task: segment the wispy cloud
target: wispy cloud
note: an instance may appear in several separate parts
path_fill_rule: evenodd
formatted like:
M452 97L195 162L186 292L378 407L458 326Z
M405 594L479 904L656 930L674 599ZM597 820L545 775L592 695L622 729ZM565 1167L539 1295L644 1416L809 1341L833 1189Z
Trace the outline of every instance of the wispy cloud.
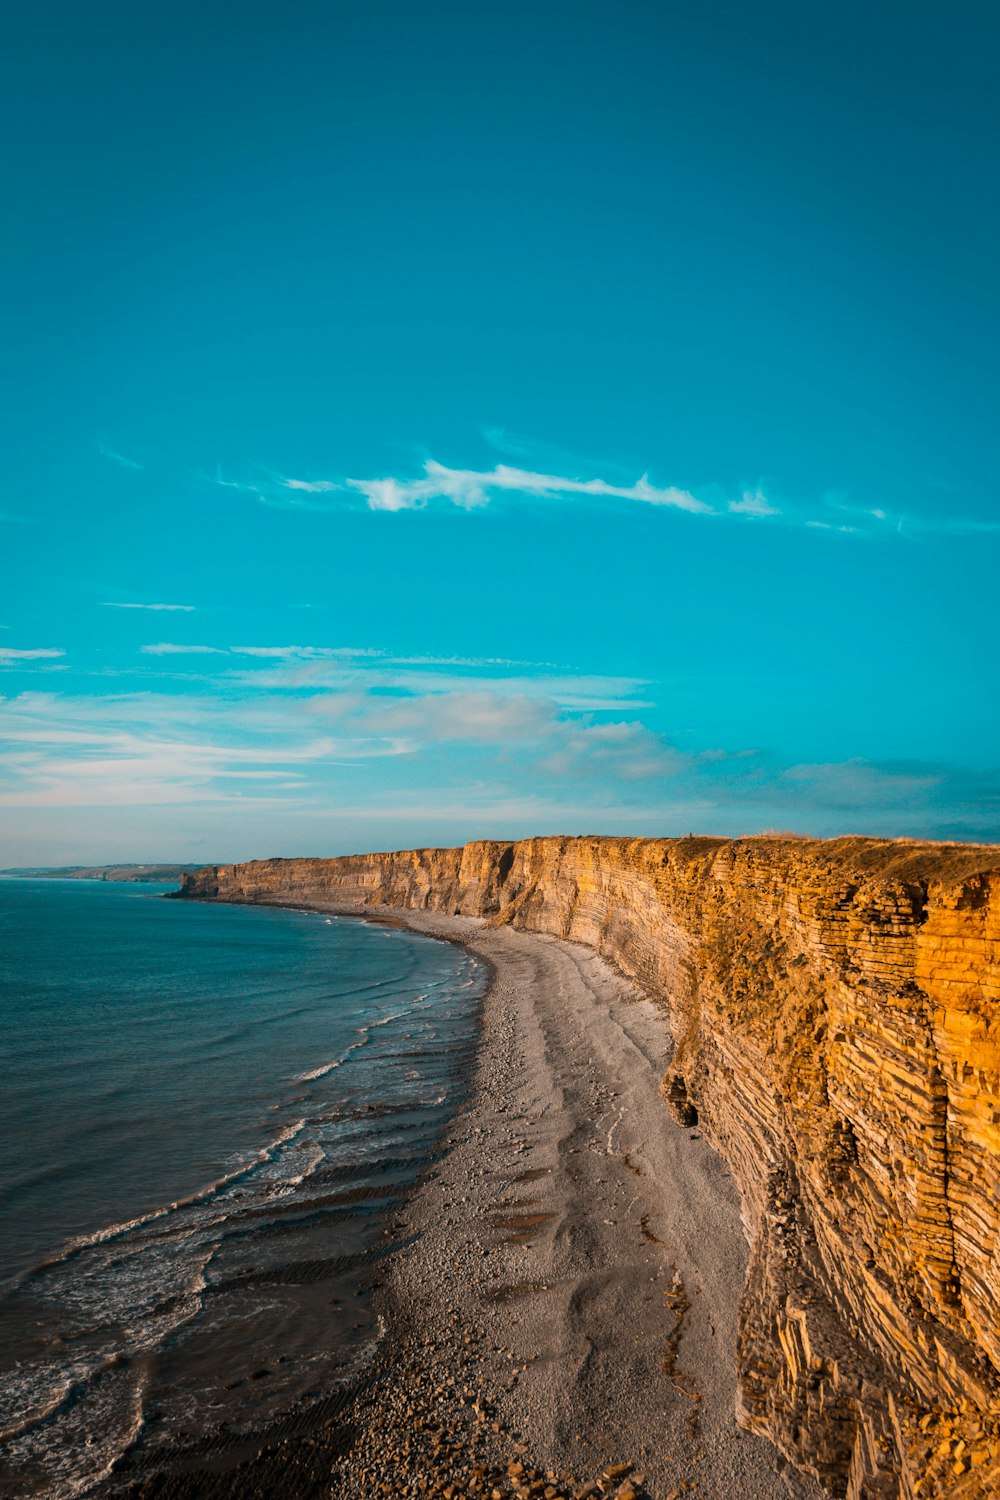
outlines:
M192 605L172 603L149 603L106 601L102 601L102 607L129 610L134 610L158 612L195 612L197 607Z
M233 480L218 473L209 482L222 487L253 494L260 503L281 508L325 512L361 497L371 511L395 512L424 509L430 502L441 501L467 511L483 508L502 494L551 501L569 497L616 499L704 515L716 514L712 506L681 487L653 485L645 473L634 484L615 483L604 478L546 472L500 464L489 470L458 469L427 459L419 476L327 479L262 474L252 481Z
M758 518L773 517L780 515L780 510L770 503L763 491L759 489L744 492L740 499L728 502L728 511L733 514Z
M247 657L269 662L305 662L356 663L369 673L376 670L386 672L401 668L494 670L516 668L545 673L569 670L554 662L498 657L423 654L419 655L402 655L385 648L291 644L287 645L217 645L159 642L141 646L140 653L157 656L196 654Z
M542 473L501 464L488 471L453 469L428 459L424 465L424 477L413 479L382 478L370 479L347 479L347 485L364 496L370 510L394 512L424 508L430 500L442 499L464 510L480 509L499 493L515 494L549 500L567 496L581 496L611 498L676 509L694 514L712 514L712 507L686 490L672 486L660 487L651 484L646 474L631 485L617 485L600 478L581 478Z
M103 443L97 443L98 451L105 457L122 467L139 472L144 469L145 465L123 454Z
M667 742L662 736L637 721L597 722L584 720L566 724L552 747L539 761L538 770L559 779L590 780L611 785L623 781L627 783L651 783L676 776L690 764L690 759Z
M940 787L946 775L943 767L904 763L873 763L856 757L843 762L793 765L782 773L782 780L806 790L811 798L830 807L847 809L907 806L915 799Z
M332 481L324 480L309 481L293 478L285 478L279 481L283 487L290 490L305 492L311 494L334 492L342 487Z
M650 685L646 679L578 673L540 668L511 671L518 664L467 659L463 662L434 658L410 660L374 654L367 655L344 648L306 647L232 647L233 652L251 658L242 669L228 673L229 679L246 687L301 696L326 691L336 695L403 695L432 699L440 705L446 693L497 693L506 698L546 699L565 711L594 713L651 707L645 694Z
M284 660L311 660L346 659L380 657L383 653L371 648L330 647L306 645L266 646L236 646L228 648L233 654L258 658Z
M559 664L553 662L495 657L440 656L430 655L401 656L388 652L378 653L394 666L462 667L469 668L507 668L514 667L547 670L557 669Z
M157 656L182 655L226 655L224 648L215 647L207 645L189 645L163 642L144 645L139 649L142 654Z
M264 828L312 830L310 819L391 819L398 843L440 841L444 824L460 838L478 836L487 826L498 836L542 831L745 832L791 826L822 835L850 831L892 835L1000 837L1000 774L925 763L877 763L861 759L792 766L766 754L732 750L680 751L627 696L638 686L632 679L420 671L329 659L280 661L264 658L238 673L223 665L195 690L88 696L35 692L0 699L0 807L21 809L216 807L253 843ZM302 823L264 823L261 819L288 815ZM309 672L325 676L329 686L306 680Z
M481 434L488 446L507 457L512 457L523 460L533 458L537 461L539 456L539 446L527 438L501 426L484 424L480 428Z
M16 662L60 658L66 655L63 649L49 648L17 649L8 648L0 648L0 663L6 662L11 663Z
M901 510L886 506L855 503L842 494L828 494L825 498L826 518L810 518L804 523L810 528L856 535L869 538L892 537L913 540L936 536L970 537L1000 535L1000 521L991 517L975 517L958 514L929 514L909 509Z
M26 693L0 702L0 807L131 806L271 799L278 796L286 803L289 776L299 788L307 769L335 757L361 754L359 747L341 744L330 734L315 734L315 723L304 732L263 712L249 713L244 706L141 694L103 699Z
M489 469L454 467L426 458L419 473L382 475L373 477L303 478L260 469L253 480L235 480L218 473L208 482L253 496L258 503L280 509L323 514L361 502L373 513L417 512L440 503L471 514L505 498L549 504L576 500L615 501L743 524L758 523L864 538L895 537L917 539L925 535L1000 535L1000 521L987 517L927 515L895 510L884 504L855 504L843 493L828 491L817 501L778 503L760 482L728 500L721 484L706 485L700 495L683 486L654 484L646 472L633 482L604 476L622 472L621 464L603 464L522 438L498 427L483 427L480 434L491 448L515 458L534 459L539 468L501 462Z
M903 534L968 535L1000 534L1000 521L988 520L956 516L952 517L923 517L909 513L903 513L896 520L895 529Z
M213 477L199 472L198 478L225 489L230 489L260 496L262 492L258 486L251 482L235 480L224 478L220 468Z
M364 648L309 646L189 647L183 643L158 642L141 649L146 657L203 656L214 664L212 676L201 677L197 691L142 693L93 697L29 694L0 701L0 805L26 807L138 806L284 797L316 806L344 805L343 776L350 775L355 795L378 802L399 779L386 769L364 785L354 782L366 765L418 764L442 785L473 767L476 775L512 785L537 772L549 784L590 781L604 769L617 787L674 772L678 759L660 737L633 718L643 707L638 680L524 668L495 660L422 658L416 666Z
M373 696L357 706L369 731L396 736L404 736L419 744L438 744L452 742L507 745L544 738L551 732L556 711L550 702L525 695L510 696L496 691L474 689L466 692L459 691L389 698ZM311 706L314 712L322 714L324 705L321 701Z

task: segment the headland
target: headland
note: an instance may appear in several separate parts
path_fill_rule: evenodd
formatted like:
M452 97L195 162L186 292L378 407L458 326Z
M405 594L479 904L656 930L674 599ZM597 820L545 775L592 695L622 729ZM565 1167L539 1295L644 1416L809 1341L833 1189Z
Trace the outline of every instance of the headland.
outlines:
M537 934L589 948L662 1008L674 1040L655 1060L634 1040L587 1096L600 1023L620 1027L611 994L598 986L584 1011L549 978L536 1020L546 1057L561 1026L560 1064L528 1094L510 1094L522 1116L513 1135L539 1139L541 1177L526 1179L522 1217L544 1271L525 1294L525 1326L537 1327L537 1362L520 1359L514 1390L537 1388L511 1411L530 1450L558 1463L578 1437L559 1416L558 1377L579 1393L616 1363L607 1344L617 1336L622 1396L600 1398L617 1434L626 1433L629 1398L659 1458L664 1446L647 1413L651 1354L678 1311L681 1330L658 1382L690 1382L702 1397L695 1441L711 1430L702 1495L741 1494L730 1450L707 1414L725 1405L724 1380L715 1386L706 1338L717 1338L743 1429L768 1438L788 1465L783 1476L792 1493L868 1497L989 1496L1000 1484L998 1297L1000 1204L1000 848L873 841L581 839L531 840L328 860L273 860L211 869L186 878L182 893L204 899L335 905L348 910L401 909L483 919L488 933ZM637 1246L646 1230L693 1204L694 1236L683 1230L667 1243L674 1292L653 1315L640 1295L641 1273L615 1273L588 1301L581 1278L603 1259L599 1235L573 1272L563 1253L592 1234L598 1209L623 1241L627 1216L641 1201ZM484 1193L499 1150L479 1155L463 1124L446 1169L441 1210L453 1249L480 1235L468 1188L479 1161ZM743 1288L734 1329L707 1296L722 1329L708 1335L691 1308L727 1278L691 1256L690 1239L711 1240ZM574 1045L580 1086L553 1138L567 1168L561 1190L549 1196L544 1122L572 1093ZM707 1200L682 1174L711 1144L731 1170L735 1194L714 1156L716 1180ZM487 1237L481 1277L471 1279L462 1254L448 1314L458 1325L494 1251ZM643 1053L675 1121L633 1100L629 1081L641 1077ZM748 1260L733 1259L713 1211L743 1223ZM461 1335L465 1350L487 1337L518 1359L486 1321ZM639 1173L610 1163L633 1128L642 1156L623 1150ZM422 1349L442 1334L416 1313L412 1333ZM525 1057L531 1017L520 1008L512 1045ZM680 1453L684 1484L699 1487L695 1451ZM770 1494L756 1472L745 1494ZM614 1077L624 1086L610 1121ZM594 1137L573 1153L573 1132ZM412 1202L433 1203L431 1182ZM604 1131L604 1171L595 1146ZM685 1184L672 1198L666 1179Z

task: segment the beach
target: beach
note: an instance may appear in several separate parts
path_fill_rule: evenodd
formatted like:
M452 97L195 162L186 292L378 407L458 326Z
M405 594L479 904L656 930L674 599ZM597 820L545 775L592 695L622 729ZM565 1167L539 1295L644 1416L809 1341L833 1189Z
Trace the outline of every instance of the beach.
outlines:
M372 1296L388 1330L372 1368L356 1390L333 1400L323 1421L274 1431L254 1459L226 1472L217 1460L142 1485L142 1495L503 1495L630 1494L708 1500L778 1500L787 1495L776 1450L736 1426L735 1324L746 1260L737 1193L721 1160L694 1129L677 1124L658 1091L672 1045L666 1015L592 952L576 944L440 914L373 910L365 915L466 946L492 968L469 1100L453 1121L438 1158L384 1232L396 1248L373 1272ZM796 1495L821 1494L796 1476Z
M615 1469L604 1489L637 1482L650 1494L773 1500L786 1494L775 1449L735 1425L735 1322L746 1257L736 1192L722 1161L698 1134L675 1123L658 1091L671 1049L666 1015L587 948L462 918L407 912L402 920L427 934L461 941L493 967L495 978L485 1001L474 1094L449 1135L447 1154L406 1205L404 1244L393 1260L381 1297L398 1345L389 1364L405 1373L375 1386L361 1411L361 1439L337 1467L334 1494L407 1493L413 1481L443 1474L461 1490L478 1462L493 1472L522 1464L568 1495ZM386 1450L400 1452L401 1430L383 1418L414 1409L414 1390L441 1424L455 1423L459 1456L437 1465L430 1458L440 1436L432 1430L407 1461L385 1459Z

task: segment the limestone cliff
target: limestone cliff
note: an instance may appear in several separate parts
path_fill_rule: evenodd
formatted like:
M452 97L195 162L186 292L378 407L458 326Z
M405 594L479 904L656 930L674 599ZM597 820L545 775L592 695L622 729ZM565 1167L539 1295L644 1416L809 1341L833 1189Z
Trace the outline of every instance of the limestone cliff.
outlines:
M738 1350L742 1418L838 1496L868 1500L1000 1496L1000 849L877 841L549 839L323 860L276 860L212 868L186 878L181 894L227 900L431 908L478 916L587 943L666 1004L677 1045L663 1093L680 1117L698 1123L729 1163L741 1192L750 1259Z

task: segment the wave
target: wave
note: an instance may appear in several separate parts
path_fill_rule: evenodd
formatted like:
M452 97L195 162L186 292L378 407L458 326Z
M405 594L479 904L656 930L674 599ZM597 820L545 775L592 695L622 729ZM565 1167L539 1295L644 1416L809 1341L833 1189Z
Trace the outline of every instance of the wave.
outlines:
M312 1082L325 1076L335 1069L341 1066L345 1058L332 1060L295 1076L297 1082Z
M358 1028L358 1040L346 1049L342 1056L328 1061L295 1076L295 1082L311 1082L319 1080L344 1064L353 1053L363 1047L369 1042L372 1031L387 1025L393 1021L403 1019L410 1015L412 1011L408 1008L366 1023ZM418 997L418 1002L428 998L425 992Z
M132 1231L162 1219L171 1213L208 1200L226 1188L272 1160L277 1151L297 1137L308 1124L307 1119L301 1118L286 1127L249 1159L204 1187L131 1219L105 1226L93 1232L73 1239L54 1255L43 1260L26 1273L21 1281L26 1281L43 1272L68 1262L90 1248L110 1242Z
M187 1284L151 1314L143 1314L136 1324L116 1334L113 1327L103 1330L102 1343L61 1369L51 1361L25 1362L0 1382L17 1416L0 1430L8 1462L30 1466L41 1461L47 1470L45 1493L47 1500L74 1500L108 1479L120 1458L137 1440L144 1427L145 1374L143 1360L201 1312L208 1283L206 1272L215 1250L204 1251L188 1269Z

